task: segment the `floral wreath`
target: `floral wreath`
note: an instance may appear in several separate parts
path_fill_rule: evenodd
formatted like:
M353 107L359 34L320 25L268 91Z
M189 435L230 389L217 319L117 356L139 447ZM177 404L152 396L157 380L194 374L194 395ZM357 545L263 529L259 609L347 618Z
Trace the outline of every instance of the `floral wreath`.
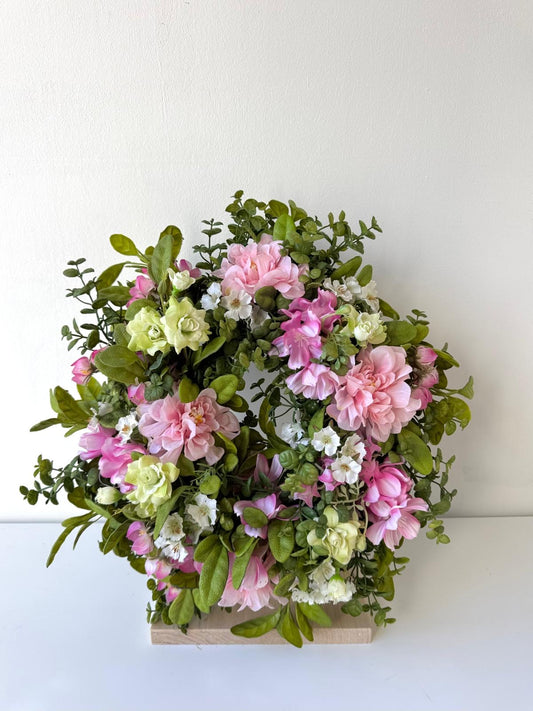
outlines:
M126 260L111 266L96 278L84 259L70 261L64 275L80 282L66 293L80 302L85 323L62 327L62 337L83 354L72 364L77 396L58 386L50 393L54 417L32 427L33 432L57 424L80 436L78 454L63 468L39 455L33 488L20 487L30 505L41 497L55 505L62 490L83 513L68 519L48 558L48 566L65 540L75 531L74 546L87 527L103 519L101 550L123 557L146 578L153 599L147 610L148 621L177 625L185 632L193 617L208 614L213 606L266 612L232 628L235 634L254 638L275 628L293 646L313 639L312 626L331 624L324 604L342 604L341 611L354 617L368 611L379 626L393 622L387 602L394 597L394 579L410 559L398 556L398 549L424 527L437 544L449 542L440 516L448 510L456 491L447 489L450 464L435 445L471 420L465 399L473 396L472 378L462 389L449 389L446 371L458 364L445 346L439 350L428 343L428 317L418 309L404 319L378 295L370 264L362 265L363 241L382 231L374 218L353 232L342 212L337 219L330 213L325 224L295 205L245 199L239 190L226 210L232 219L223 238L223 223L205 220L202 243L193 247L200 260L195 266L179 257L183 237L178 227L166 227L155 246L142 251L124 235L112 235L111 244ZM127 267L137 276L119 281Z

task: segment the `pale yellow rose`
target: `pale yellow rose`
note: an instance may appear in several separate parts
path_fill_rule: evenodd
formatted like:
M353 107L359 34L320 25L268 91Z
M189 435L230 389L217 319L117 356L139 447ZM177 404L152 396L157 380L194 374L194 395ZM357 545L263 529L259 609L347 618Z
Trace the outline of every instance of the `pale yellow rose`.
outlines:
M130 337L128 348L133 351L141 351L150 355L154 355L158 350L165 354L170 350L170 346L165 336L160 316L155 309L148 307L143 307L137 312L132 320L127 324L126 329Z
M136 505L136 512L143 517L154 517L158 507L172 496L172 484L177 478L179 474L178 468L173 463L162 463L157 457L145 455L129 464L124 481L136 487L126 494L126 498Z
M194 351L198 350L201 345L209 340L209 326L205 320L205 311L196 309L188 298L184 298L178 301L175 297L171 297L165 314L161 320L167 341L173 346L177 353L187 347Z

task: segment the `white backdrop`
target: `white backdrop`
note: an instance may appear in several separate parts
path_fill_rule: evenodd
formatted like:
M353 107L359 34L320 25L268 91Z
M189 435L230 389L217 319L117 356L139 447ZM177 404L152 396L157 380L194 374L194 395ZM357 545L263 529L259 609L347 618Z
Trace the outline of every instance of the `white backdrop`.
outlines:
M4 296L2 360L3 489L0 499L0 520L58 518L68 509L29 508L18 495L18 486L31 479L33 462L40 451L64 463L76 445L54 430L28 435L30 424L49 416L47 390L54 384L69 384L71 356L59 339L59 329L72 315L72 306L63 297L66 281L60 274L67 260L83 254L99 269L113 258L107 239L114 231L129 235L144 247L169 223L181 225L190 245L200 238L200 219L219 216L237 188L261 199L290 198L320 216L343 208L354 222L376 215L385 234L367 248L382 296L405 312L413 306L426 309L434 324L432 335L437 346L446 340L467 374L475 375L477 392L471 426L450 442L458 457L454 480L460 491L453 513L461 515L525 514L533 511L533 488L529 442L533 424L532 312L533 162L532 109L533 7L530 0L336 1L95 0L86 3L63 0L4 0L0 7L0 232L2 243Z

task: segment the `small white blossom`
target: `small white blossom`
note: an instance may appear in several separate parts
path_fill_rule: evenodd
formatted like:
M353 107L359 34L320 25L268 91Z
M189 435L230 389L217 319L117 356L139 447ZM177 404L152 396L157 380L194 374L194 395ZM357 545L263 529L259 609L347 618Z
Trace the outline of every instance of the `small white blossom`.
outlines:
M372 279L366 286L362 287L361 292L361 298L366 301L373 311L375 312L379 311L379 301L376 282Z
M338 435L331 426L322 429L315 433L311 442L314 449L319 452L323 451L326 456L334 456L340 444L340 439Z
M353 276L345 278L341 281L328 278L323 281L323 287L333 292L338 298L347 303L354 303L356 297L361 294L361 288L356 277Z
M281 430L281 438L285 441L292 447L300 443L303 444L308 444L308 439L304 437L305 433L304 430L299 423L292 422L294 423L284 423Z
M346 602L350 600L355 592L355 585L350 581L347 582L340 577L340 575L336 575L331 578L327 584L326 597L327 595L327 601L336 604L342 602Z
M221 304L226 310L226 318L231 318L235 320L246 319L250 317L252 313L252 299L250 295L243 290L232 292L221 298Z
M133 430L137 425L138 421L136 413L133 411L126 416L120 418L117 422L116 427L117 431L122 443L128 442L131 437Z
M163 555L181 562L187 557L187 551L183 541L185 534L183 527L183 519L177 512L168 516L164 524L161 529L160 534L155 541L155 545L160 549Z
M341 455L353 458L361 464L366 453L366 447L358 434L354 433L346 439L341 449Z
M114 487L110 486L101 487L97 490L95 498L97 503L103 505L109 505L114 503L118 501L122 496L121 492Z
M197 280L191 276L189 270L179 271L177 272L170 268L169 267L168 273L170 280L174 289L178 291L184 291Z
M329 558L318 565L308 576L308 591L301 590L295 583L291 588L291 594L293 602L301 602L311 604L320 604L345 602L351 599L355 591L355 585L350 581L345 581L340 575L336 574L335 568Z
M361 464L353 458L347 456L341 455L329 466L333 477L337 482L349 484L353 484L357 481L359 473L361 469Z
M335 568L330 558L328 558L321 562L310 574L309 578L315 585L320 586L327 584L327 581L336 573Z
M252 308L252 312L250 318L250 323L253 328L257 328L261 327L266 320L270 318L269 314L265 311L258 306L260 305L254 304Z
M195 525L204 530L213 525L216 521L217 501L201 493L196 495L195 500L195 504L188 504L186 508L187 515Z
M218 305L220 301L221 293L221 288L219 282L213 282L208 288L206 293L201 298L201 305L203 309L208 310L214 310Z

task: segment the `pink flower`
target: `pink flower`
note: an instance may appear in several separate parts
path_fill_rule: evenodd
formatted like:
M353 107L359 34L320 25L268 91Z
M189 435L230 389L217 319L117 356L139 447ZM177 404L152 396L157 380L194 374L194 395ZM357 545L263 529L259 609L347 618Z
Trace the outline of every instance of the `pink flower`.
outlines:
M180 272L187 271L192 278L196 279L200 277L201 273L200 269L193 267L189 261L185 259L180 259L177 263L177 268Z
M222 596L217 605L223 607L232 607L240 604L239 611L248 608L256 612L264 607L271 608L271 599L279 600L281 599L273 593L274 585L267 574L274 561L270 555L264 561L260 555L253 554L248 564L245 575L239 589L234 588L232 580L232 570L235 559L235 554L230 552L230 573Z
M145 569L148 576L154 578L158 581L157 588L159 590L164 590L168 584L162 580L172 573L172 566L165 561L157 558L147 558L145 562Z
M416 386L413 392L413 397L419 399L421 404L419 409L425 409L433 398L430 388L437 384L439 378L439 374L437 370L433 365L438 356L434 350L428 347L422 346L418 346L415 357L415 365L413 373L413 382Z
M148 449L150 453L156 455L164 462L176 463L182 451L189 460L195 461L204 457L210 465L216 463L224 454L223 448L216 446L213 433L218 432L231 440L239 433L239 421L229 409L216 403L216 392L212 389L204 389L192 403L182 403L177 394L140 406L141 417L137 428L149 441Z
M73 369L72 372L73 375L72 380L76 383L85 386L92 376L95 370L92 360L86 357L81 357L71 364Z
M79 455L82 460L89 461L102 455L102 448L106 440L114 435L115 430L102 427L100 423L94 418L90 422L87 430L80 435L79 445L82 450Z
M304 485L304 492L295 492L292 497L293 499L298 500L302 500L307 506L312 507L313 505L313 498L318 497L319 495L317 483L316 482L312 485Z
M128 386L127 391L128 397L133 404L137 405L146 404L145 395L144 396L145 387L145 383L142 383L138 385L132 385Z
M165 592L165 598L168 605L170 605L176 597L180 594L181 590L178 588L169 584L168 585Z
M272 459L270 465L264 454L258 454L254 471L254 480L259 482L259 473L265 476L272 482L276 482L282 474L283 469L279 461L279 457L276 453Z
M337 390L340 384L338 376L326 365L315 363L310 363L305 368L289 376L286 381L288 388L295 394L302 394L305 398L323 401Z
M269 520L275 518L278 512L285 507L278 503L277 495L275 493L268 496L251 501L239 501L235 503L233 507L234 513L240 517L245 531L248 536L266 539L268 530L268 524L260 528L255 528L247 524L243 516L244 509L249 507L258 509L264 513Z
M126 536L132 543L131 549L138 555L145 556L149 554L153 549L153 543L151 535L148 532L143 522L139 521L133 521L129 527Z
M289 356L288 366L294 370L307 366L312 358L320 358L322 351L322 341L320 335L321 326L320 319L311 313L297 311L289 320L282 323L280 327L284 333L272 341L273 348L270 353L284 357Z
M156 286L154 282L147 276L142 274L137 276L134 285L130 288L129 292L132 298L125 304L128 306L133 302L139 299L147 298L150 293Z
M141 444L126 442L122 442L121 437L108 437L103 444L101 450L101 457L98 463L99 470L102 477L110 479L111 483L119 486L121 493L126 493L132 490L134 486L124 481L128 466L132 460L132 452L138 452L142 454L147 454L145 449Z
M258 243L250 239L247 245L231 244L219 270L215 272L215 276L222 278L221 288L223 293L244 291L252 296L260 289L267 286L272 286L288 299L293 299L304 295L304 286L299 280L300 276L308 270L307 265L296 265L288 256L281 256L281 243L273 240L270 235L264 234Z
M286 315L291 316L297 312L309 312L318 318L321 322L321 330L325 333L330 333L336 322L340 320L340 315L336 314L335 310L337 306L337 298L335 294L329 291L318 289L318 296L312 301L302 298L295 299L290 305L288 310L282 310Z
M333 463L334 459L330 457L323 457L321 461L322 466L324 467L322 472L317 479L324 484L326 491L330 491L334 490L338 486L340 486L341 482L339 482L333 477L333 473L329 467Z
M401 347L379 346L373 349L368 348L359 352L357 357L358 363L350 369L341 381L341 386L335 395L335 400L327 409L328 414L345 430L354 431L365 425L367 434L379 441L385 441L391 433L398 433L410 420L420 406L420 401L412 396L411 387L405 382L412 368L405 362L405 352Z
M417 510L427 511L428 507L427 503L419 498L412 497L408 495L413 482L401 468L387 460L381 464L375 461L364 462L361 474L361 478L368 487L363 498L369 513L369 519L372 523L367 530L366 535L369 540L376 545L383 540L390 549L396 548L399 544L401 538L412 539L419 533L420 523L411 513Z

